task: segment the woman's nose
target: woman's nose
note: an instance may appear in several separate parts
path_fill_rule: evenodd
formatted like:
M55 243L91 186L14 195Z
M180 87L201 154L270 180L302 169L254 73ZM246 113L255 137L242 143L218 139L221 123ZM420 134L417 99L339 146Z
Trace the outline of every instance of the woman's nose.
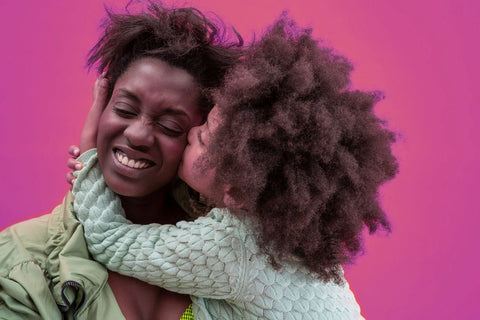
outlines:
M131 123L124 131L124 134L128 141L130 147L144 151L150 148L154 143L154 135L152 131L151 125L145 121L141 119L137 119Z

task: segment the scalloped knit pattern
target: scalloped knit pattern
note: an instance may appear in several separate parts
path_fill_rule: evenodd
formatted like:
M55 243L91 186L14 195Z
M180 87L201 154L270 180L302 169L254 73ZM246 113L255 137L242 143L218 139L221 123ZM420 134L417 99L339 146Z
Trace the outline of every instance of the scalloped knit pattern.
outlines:
M192 301L195 320L212 319L362 319L360 308L347 282L343 285L320 281L300 263L292 262L279 270L275 270L257 246L248 222L238 219L226 209L213 209L207 216L191 221L182 221L174 225L135 225L125 218L119 197L107 187L97 164L96 149L91 149L78 159L84 163L84 169L77 173L77 178L73 191L75 195L74 208L78 218L84 225L86 242L93 257L109 269L179 293L190 294Z

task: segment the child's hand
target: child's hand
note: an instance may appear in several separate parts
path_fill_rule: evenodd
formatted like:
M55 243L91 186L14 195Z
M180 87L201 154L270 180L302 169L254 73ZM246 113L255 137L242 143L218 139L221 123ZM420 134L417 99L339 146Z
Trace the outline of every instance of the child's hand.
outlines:
M68 158L67 163L67 167L72 170L66 174L66 179L68 184L69 182L70 186L71 190L75 181L75 177L72 172L78 170L82 169L83 165L82 163L76 160L75 160L80 154L80 148L77 146L73 145L69 147L68 152L72 157Z
M92 106L87 116L80 138L79 146L80 152L84 152L92 148L96 147L96 139L98 127L98 123L102 113L107 103L108 87L108 81L105 77L105 75L103 72L97 79L94 85L93 92L93 99Z

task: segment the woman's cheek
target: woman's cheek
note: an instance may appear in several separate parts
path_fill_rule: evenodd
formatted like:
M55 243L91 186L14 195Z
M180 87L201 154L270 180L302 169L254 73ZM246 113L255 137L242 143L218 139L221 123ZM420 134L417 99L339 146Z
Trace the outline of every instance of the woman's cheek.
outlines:
M164 149L164 156L169 158L172 161L176 161L177 165L180 161L183 155L186 145L186 138L175 138L177 139L172 139L167 143L164 144L165 148Z

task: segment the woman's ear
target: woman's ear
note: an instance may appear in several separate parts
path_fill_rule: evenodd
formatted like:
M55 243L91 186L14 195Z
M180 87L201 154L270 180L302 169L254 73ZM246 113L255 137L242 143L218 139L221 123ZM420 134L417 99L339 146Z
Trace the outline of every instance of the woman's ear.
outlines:
M232 196L231 192L232 188L230 185L228 185L224 187L223 192L223 204L227 207L233 209L243 209L244 207L244 202L242 201L240 202Z

